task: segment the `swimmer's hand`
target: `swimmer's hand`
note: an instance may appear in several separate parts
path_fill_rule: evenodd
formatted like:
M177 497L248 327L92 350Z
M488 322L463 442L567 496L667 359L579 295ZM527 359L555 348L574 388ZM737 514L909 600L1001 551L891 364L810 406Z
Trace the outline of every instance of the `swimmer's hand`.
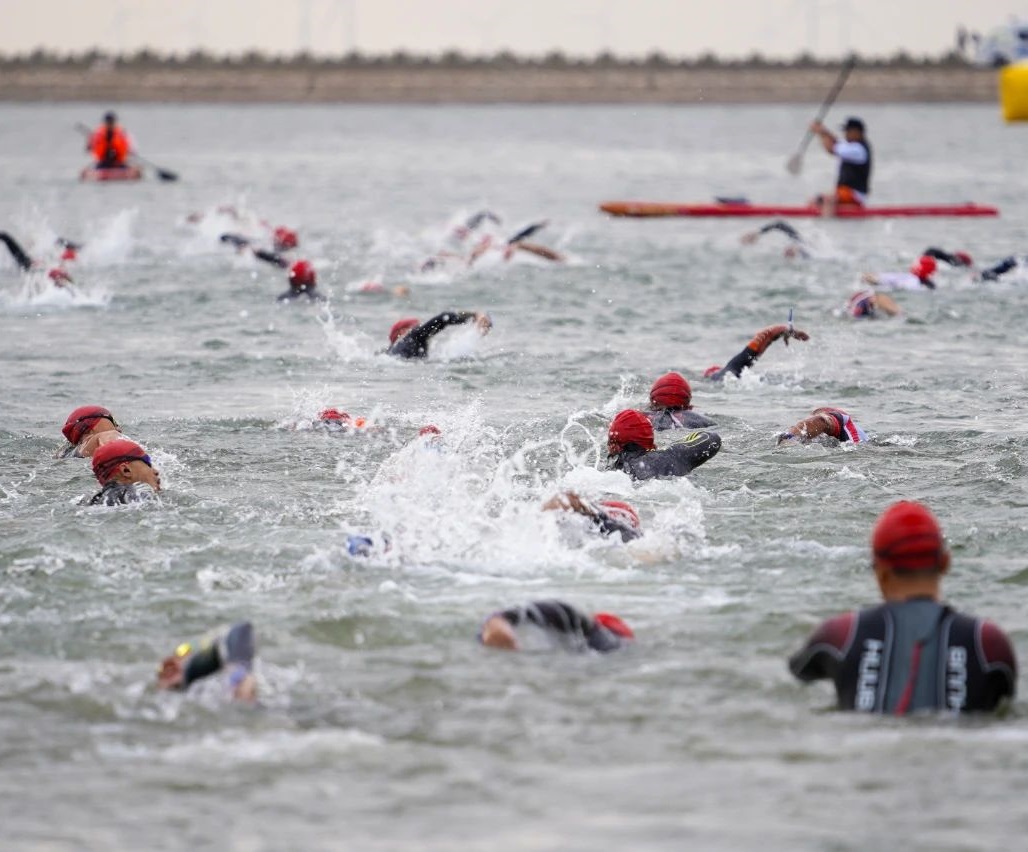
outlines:
M476 312L474 316L474 321L480 332L483 335L489 332L492 327L492 321L488 314L483 312Z
M788 441L793 440L797 440L798 436L789 431L780 433L777 437L777 441L776 445L779 446Z

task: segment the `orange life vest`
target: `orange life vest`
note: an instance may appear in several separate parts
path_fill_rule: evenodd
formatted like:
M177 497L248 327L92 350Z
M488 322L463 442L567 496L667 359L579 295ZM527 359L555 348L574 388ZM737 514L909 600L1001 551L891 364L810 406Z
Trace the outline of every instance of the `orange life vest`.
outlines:
M130 152L130 147L127 135L121 127L117 125L109 129L106 125L102 125L94 131L90 141L90 149L98 165L105 166L119 166L124 165Z

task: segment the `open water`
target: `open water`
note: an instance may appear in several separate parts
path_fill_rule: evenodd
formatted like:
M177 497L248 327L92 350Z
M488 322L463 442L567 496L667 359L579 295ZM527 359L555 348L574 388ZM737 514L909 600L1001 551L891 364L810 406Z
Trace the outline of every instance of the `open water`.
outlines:
M965 274L942 270L938 293L900 294L905 319L859 324L836 313L865 270L903 269L928 245L967 250L984 263L1027 249L1023 127L1004 127L992 106L861 107L876 151L875 202L993 202L1003 218L797 223L818 249L810 262L787 261L775 236L745 248L738 237L761 221L611 221L595 211L601 199L700 200L739 193L761 202L795 202L832 183L832 160L811 148L799 180L783 170L810 116L805 108L129 106L121 113L145 154L183 175L179 184L81 185L74 178L85 161L72 123L96 121L105 104L0 108L0 225L42 256L55 234L85 241L74 295L56 293L0 257L0 839L3 849L990 849L1019 846L1028 830L1028 715L1022 698L1005 720L893 720L834 713L831 687L793 683L784 661L821 617L876 600L866 541L876 515L897 497L925 499L941 517L955 558L946 596L961 608L994 618L1028 654L1026 280L975 286ZM603 465L605 427L618 408L643 404L651 379L671 368L693 378L695 407L717 419L724 450L686 480L635 485ZM634 648L608 656L486 652L474 640L481 619L497 608L547 596L618 613L637 631ZM165 488L158 505L104 510L77 505L97 489L86 462L53 460L67 412L104 403L157 460ZM153 689L156 663L182 640L243 618L257 627L260 707L228 705L215 683L175 696ZM301 231L302 255L316 262L329 307L275 304L285 274L217 244L218 232L240 226L211 215L193 226L184 217L226 204ZM546 217L539 241L569 253L567 265L522 262L416 275L417 264L444 243L449 225L485 206L504 216L504 231ZM488 309L496 326L486 339L457 331L424 363L401 363L379 354L393 320L451 309ZM593 498L627 498L640 510L647 536L630 546L594 540L537 508L567 487ZM844 406L875 438L868 446L775 448L774 434L824 404ZM721 386L705 386L701 370L735 355L760 327L785 320L790 307L810 343L773 346L750 374ZM328 404L371 418L382 430L346 437L305 427ZM347 532L391 532L393 551L364 560L347 555ZM366 279L411 286L409 299L353 292ZM446 451L426 452L411 440L426 422L441 427Z

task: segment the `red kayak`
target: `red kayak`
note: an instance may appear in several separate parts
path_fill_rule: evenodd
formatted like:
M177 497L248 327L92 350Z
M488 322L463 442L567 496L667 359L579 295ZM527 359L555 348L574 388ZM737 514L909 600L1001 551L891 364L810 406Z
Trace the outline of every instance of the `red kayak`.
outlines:
M79 179L84 182L131 181L140 180L143 176L142 170L135 166L131 166L116 168L106 168L94 166L83 168Z
M600 210L613 216L628 217L763 217L810 218L823 216L817 207L807 205L755 205L747 202L729 203L685 204L646 202L615 201L601 204ZM838 218L921 217L992 217L1000 215L997 208L978 205L973 203L953 205L916 205L877 207L840 207L834 215Z

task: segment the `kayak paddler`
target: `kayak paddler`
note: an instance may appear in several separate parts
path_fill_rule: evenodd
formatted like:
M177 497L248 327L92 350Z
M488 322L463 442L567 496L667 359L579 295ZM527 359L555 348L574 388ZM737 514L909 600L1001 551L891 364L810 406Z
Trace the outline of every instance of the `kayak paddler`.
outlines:
M134 146L129 135L117 122L117 118L114 112L109 111L104 115L103 122L91 135L87 143L86 150L93 154L96 168L124 168L128 166L128 157L134 153Z
M861 118L849 117L843 126L844 139L840 140L819 121L811 125L811 131L819 137L826 152L838 158L840 162L837 184L834 193L817 196L812 203L821 209L825 216L833 216L838 207L863 207L870 188L870 177L872 169L872 152L865 135L865 127Z

